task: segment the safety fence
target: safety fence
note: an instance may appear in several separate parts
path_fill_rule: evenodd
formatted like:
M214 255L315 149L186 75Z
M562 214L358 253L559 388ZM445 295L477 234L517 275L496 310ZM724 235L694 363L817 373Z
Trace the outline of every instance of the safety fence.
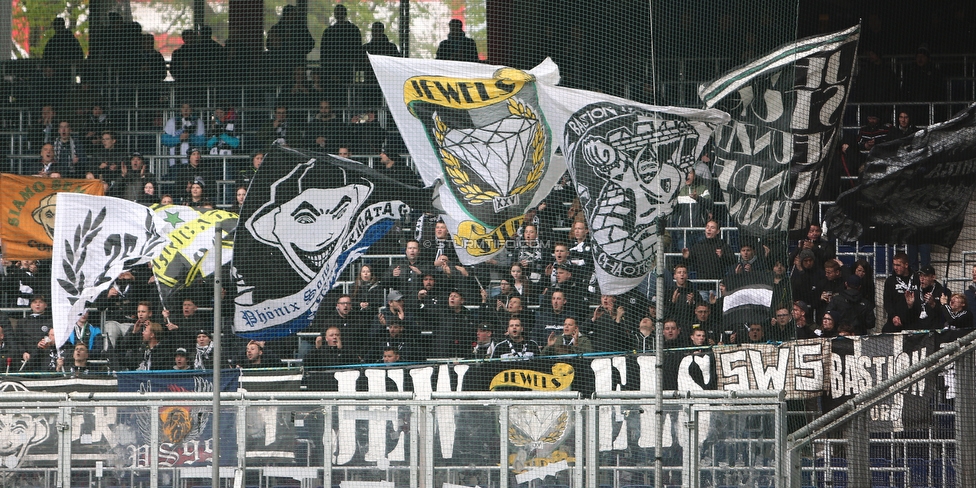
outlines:
M654 481L654 436L657 419L653 398L603 395L593 399L580 399L577 393L469 393L449 392L365 394L223 392L218 431L221 480L228 486L360 486L364 487L437 486L603 486L652 485ZM4 391L0 415L7 433L2 486L210 486L215 445L211 393L109 393L73 394L23 393ZM786 486L781 443L786 409L779 393L710 393L689 397L670 394L661 411L665 417L662 479L667 485L712 486L746 483L750 486ZM369 381L396 381L390 378L373 378Z

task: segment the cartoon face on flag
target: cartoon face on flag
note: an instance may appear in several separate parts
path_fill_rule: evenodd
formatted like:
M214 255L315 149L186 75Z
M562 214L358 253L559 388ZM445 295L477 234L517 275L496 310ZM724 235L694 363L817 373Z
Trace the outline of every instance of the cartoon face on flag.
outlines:
M305 328L311 323L323 297L332 287L342 272L409 212L407 187L375 172L365 166L328 157L314 158L292 151L283 150L273 152L252 183L241 216L244 226L237 231L234 242L235 254L243 258L234 260L232 274L237 283L235 330L240 335L251 338L269 338L286 336Z
M452 235L461 264L473 264L486 260L503 249L520 225L526 210L541 203L563 172L561 161L552 160L553 134L540 103L540 80L551 78L555 65L545 63L530 71L468 63L401 59L379 56L370 58L393 115L425 184L436 186L440 209Z
M362 205L373 191L371 183L365 180L334 188L302 188L296 195L290 185L295 184L301 186L302 180L313 167L309 163L297 167L283 179L276 182L271 189L275 199L264 204L247 222L247 227L254 237L264 243L278 248L288 261L292 268L307 280L312 279L333 254L340 239L347 231L352 218L360 211Z

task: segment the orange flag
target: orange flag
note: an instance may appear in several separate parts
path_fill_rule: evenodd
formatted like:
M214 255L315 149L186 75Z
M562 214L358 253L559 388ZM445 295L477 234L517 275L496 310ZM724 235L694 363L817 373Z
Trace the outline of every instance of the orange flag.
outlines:
M15 260L34 259L50 259L52 255L52 244L57 193L64 192L84 193L92 195L104 195L102 180L71 179L56 179L41 177L33 177L10 174L0 174L0 237L3 258Z

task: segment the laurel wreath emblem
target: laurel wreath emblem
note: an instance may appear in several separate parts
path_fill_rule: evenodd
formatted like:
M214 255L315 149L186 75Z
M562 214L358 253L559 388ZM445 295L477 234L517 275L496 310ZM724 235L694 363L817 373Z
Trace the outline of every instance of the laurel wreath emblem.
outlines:
M564 412L557 418L556 423L538 442L546 444L553 444L559 441L565 433L568 424L569 414ZM508 431L509 437L509 441L514 445L518 447L523 447L530 444L534 441L520 431L515 426L510 426Z
M451 152L443 147L446 135L450 130L439 116L434 115L434 135L446 173L466 202L472 205L479 205L490 203L493 198L501 196L498 191L482 189L478 184L471 182L470 177L463 168L460 159ZM540 122L535 127L531 143L532 155L532 168L526 177L526 182L511 189L512 195L525 193L537 187L543 175L545 167L545 149L546 135L543 127ZM513 99L508 99L508 106L509 112L514 115L538 122L538 118L531 108Z
M101 225L105 218L108 209L104 208L93 218L92 211L89 211L83 223L77 227L72 241L65 240L65 257L62 261L62 266L67 280L61 279L57 280L60 286L69 293L69 301L73 304L85 286L85 276L82 268L87 258L87 247L95 239L102 229ZM103 275L92 286L96 286L111 279Z

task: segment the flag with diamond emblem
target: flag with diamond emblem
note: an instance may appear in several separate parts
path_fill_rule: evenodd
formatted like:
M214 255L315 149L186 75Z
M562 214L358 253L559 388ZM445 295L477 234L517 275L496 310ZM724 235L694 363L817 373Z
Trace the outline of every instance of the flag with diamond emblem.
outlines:
M547 82L554 85L559 79L555 64L548 60L530 71L472 63L371 56L370 60L391 112L425 185L435 186L444 220L448 226L461 264L469 265L487 260L505 248L507 241L513 239L526 211L542 201L565 171L564 164L552 158L553 135L539 102L539 83Z

